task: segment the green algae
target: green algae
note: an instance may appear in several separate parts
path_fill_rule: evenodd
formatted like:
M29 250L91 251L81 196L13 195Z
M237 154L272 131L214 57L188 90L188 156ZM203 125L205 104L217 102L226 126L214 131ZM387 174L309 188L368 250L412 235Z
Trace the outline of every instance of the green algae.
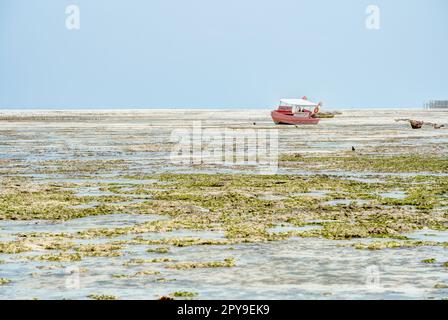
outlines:
M434 172L439 173L448 171L448 159L445 157L422 155L400 155L386 156L355 154L348 154L340 156L304 156L300 154L286 154L280 156L280 163L284 166L298 166L307 168L311 167L316 170L339 170L350 171L389 172Z
M158 278L154 281L163 283L168 282L175 281L175 279L159 278Z
M0 242L0 253L5 254L16 254L24 252L30 251L33 249L23 241L11 241L9 242Z
M111 204L128 200L130 198L123 196L100 196L98 197L86 196L81 197L76 195L75 190L71 189L67 189L67 185L47 184L33 184L27 180L20 182L14 182L1 180L1 185L4 189L0 196L0 220L31 220L35 219L46 220L67 220L95 215L111 214L116 212L116 208ZM93 201L99 202L99 206L89 207L77 207Z
M448 182L445 177L425 175L386 176L377 181L350 180L344 177L321 174L310 175L198 174L157 174L157 175L125 177L137 180L132 185L112 183L66 184L42 183L36 184L29 180L17 180L1 181L5 191L0 194L0 220L24 220L41 219L58 221L103 214L124 213L146 215L158 215L165 220L143 222L128 226L105 228L100 227L70 232L24 232L15 234L15 241L0 242L0 253L15 254L39 250L55 251L25 258L32 260L48 262L75 262L87 257L116 257L129 254L124 246L141 245L156 246L145 251L150 254L168 254L172 247L207 246L224 246L246 243L279 241L292 237L310 237L343 240L384 238L386 240L353 244L353 248L371 250L409 248L423 246L446 246L438 242L408 240L403 234L422 229L448 230L448 210L442 209L448 205ZM169 258L152 258L128 259L123 265L131 270L148 267L144 264L160 263L159 267L178 271L205 268L229 268L235 266L235 260L196 262L178 262ZM144 269L133 273L113 274L112 279L133 279L146 276L152 281L159 272L151 269ZM320 226L310 230L273 233L268 229L281 224L289 224L300 227L309 226ZM175 237L176 231L207 231L216 232L217 238L185 237ZM85 186L115 193L107 196L77 196L77 189ZM76 239L110 239L114 239L104 244L76 244ZM403 198L382 198L379 194L397 191L403 192ZM100 206L89 208L76 207L94 201L100 202ZM138 198L150 198L143 202L127 204L123 201ZM371 168L388 168L384 163L378 160ZM138 179L159 181L153 184L138 183ZM332 200L347 200L346 204L332 205ZM319 197L307 196L309 192L320 192ZM444 162L438 162L432 169L440 168ZM404 163L409 160L395 160ZM277 195L271 198L265 195ZM165 233L174 233L165 237Z
M62 251L57 254L46 254L38 256L28 256L27 258L32 260L55 261L79 261L83 257L116 257L121 255L121 253L116 251L123 249L121 245L115 244L99 244L77 245L71 242L66 241L66 239L50 240L45 238L33 237L33 238L24 240L5 242L0 243L0 253L9 254L15 254L38 250L53 250ZM67 252L69 250L76 251L72 253Z
M323 228L300 232L292 232L289 234L304 237L321 237L333 240L347 240L365 238L387 238L406 239L406 237L402 236L395 230L389 226L374 222L358 221L360 222L342 221L341 222L325 223L322 224Z
M118 297L117 297L113 295L109 295L99 294L101 295L95 294L90 294L92 295L88 295L88 299L89 298L93 300L118 300Z
M202 246L219 246L226 245L233 242L226 239L219 240L195 238L173 238L151 239L146 239L137 237L131 240L124 240L116 241L115 243L119 244L138 245L136 244L155 245L169 245L177 247Z
M126 161L118 159L116 160L70 160L67 159L63 160L48 160L43 162L37 163L36 173L47 174L66 174L78 176L81 174L101 174L108 173L113 171L127 168L127 164Z
M3 285L5 285L11 283L12 281L8 279L4 278L0 278L0 286Z
M147 249L147 251L148 253L152 253L165 254L170 252L170 249L167 247L156 247L158 248L153 248Z
M0 195L0 220L31 220L35 219L48 220L67 220L89 216L111 214L116 212L116 208L105 204L101 204L95 207L79 208L75 206L90 202L90 198L79 198L67 192L50 192L42 191L41 193L37 193L14 195Z
M63 264L59 264L57 265L40 265L35 267L36 269L41 270L54 270L61 269L65 267Z
M174 259L166 258L145 259L140 259L134 258L122 264L124 265L122 266L133 266L151 263L160 263L171 262L175 261Z
M27 257L28 259L38 261L59 262L72 262L81 261L82 259L82 255L78 253L66 253L62 252L64 253L52 254L46 254L37 256L33 256Z
M114 274L113 273L112 278L119 279L131 279L139 277L146 276L159 275L160 273L159 271L146 269L147 270L142 270L137 272L133 274Z
M235 260L231 258L227 258L222 261L202 262L186 262L174 264L169 264L165 266L165 268L170 269L183 270L201 268L227 268L234 267L235 265Z
M198 296L198 293L194 292L182 291L177 291L175 292L170 294L170 296L175 297L180 297L189 298Z
M83 256L92 257L114 257L121 256L121 253L116 251L123 249L121 248L124 248L120 245L114 244L99 244L91 245L93 244L90 244L86 245L80 245L74 249L79 254Z
M425 259L420 262L427 264L432 264L436 263L436 259L432 258L428 258L430 259Z
M362 249L375 250L384 249L405 248L409 248L425 246L446 246L446 244L438 242L424 241L386 241L382 242L360 243L352 244L357 249Z
M113 273L112 278L119 279L130 279L131 277L131 276L124 274L114 274Z
M137 272L132 276L135 277L146 276L155 275L159 275L160 273L159 271L151 270L145 270Z
M280 175L245 175L227 174L219 175L197 174L164 174L143 177L161 182L155 191L148 185L136 185L132 191L146 192L152 194L152 200L123 207L135 214L158 214L171 217L170 220L154 221L127 227L91 229L70 234L65 233L55 234L35 233L35 237L50 237L90 239L102 237L115 237L132 234L172 232L180 229L222 231L225 235L225 239L205 241L187 240L148 240L134 239L126 244L144 244L184 246L206 244L210 245L283 240L289 236L320 237L331 239L376 238L386 238L405 239L401 234L428 227L441 230L446 229L447 215L433 215L431 211L444 204L443 200L448 190L448 183L437 177L394 177L380 183L368 183L324 175L306 176ZM305 220L331 220L335 222L322 224L322 229L299 233L273 234L266 231L268 227L287 222L300 226L306 225ZM354 202L348 205L327 206L324 202L333 199L368 199L372 203L359 205ZM374 195L380 190L385 192L398 189L407 191L404 199L390 199ZM75 216L110 213L106 206L102 212L101 207L77 210ZM328 193L322 198L296 196L314 190L322 190ZM263 200L257 196L267 191L286 197L275 200ZM68 194L67 202L73 201L73 192ZM109 188L119 189L114 183Z

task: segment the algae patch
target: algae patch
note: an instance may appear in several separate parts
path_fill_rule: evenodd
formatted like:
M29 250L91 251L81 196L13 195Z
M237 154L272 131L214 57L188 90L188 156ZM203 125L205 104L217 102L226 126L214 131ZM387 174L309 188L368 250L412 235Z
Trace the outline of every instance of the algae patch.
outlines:
M173 264L169 264L164 267L168 269L184 270L200 268L224 268L222 267L229 268L235 266L235 260L231 258L227 258L223 261L201 262L188 262Z

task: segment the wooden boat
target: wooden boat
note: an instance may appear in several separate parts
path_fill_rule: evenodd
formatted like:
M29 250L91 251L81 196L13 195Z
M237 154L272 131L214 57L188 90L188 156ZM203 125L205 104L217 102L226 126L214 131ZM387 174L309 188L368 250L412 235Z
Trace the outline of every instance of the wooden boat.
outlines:
M334 118L335 116L335 114L330 112L321 112L319 113L314 115L313 117L316 118L323 119L330 118Z
M405 121L410 123L412 129L420 129L425 125L429 125L433 127L435 129L440 129L445 127L445 125L444 124L440 124L422 121L409 119L396 119L395 122Z
M271 116L275 124L295 125L312 124L314 125L319 123L320 119L315 117L319 112L321 103L316 103L309 101L305 96L301 99L281 99L278 109L271 112ZM311 111L310 109L314 109Z

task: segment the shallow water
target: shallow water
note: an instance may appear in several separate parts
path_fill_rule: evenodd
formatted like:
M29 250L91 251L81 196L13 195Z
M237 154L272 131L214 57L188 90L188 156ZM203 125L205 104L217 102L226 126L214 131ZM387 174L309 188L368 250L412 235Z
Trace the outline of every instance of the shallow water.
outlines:
M71 233L88 230L94 228L108 228L132 226L138 223L168 219L166 217L158 215L116 214L111 214L109 215L104 215L90 216L82 218L65 221L34 220L28 221L0 221L0 236L5 235L11 235L19 233L34 232L63 233Z
M447 242L448 244L448 233L447 231L443 231L427 229L423 229L412 233L406 234L405 235L409 238L414 240L425 241ZM446 260L448 261L448 251L447 254Z
M205 299L424 299L438 299L447 297L448 289L434 289L435 284L448 283L448 275L442 266L422 263L423 259L434 258L442 262L446 257L446 249L438 247L425 247L408 249L370 250L359 250L345 246L351 242L337 242L319 239L299 239L295 238L276 243L248 244L229 246L208 246L173 248L169 254L149 254L144 252L148 246L131 246L121 258L86 258L80 263L69 264L61 263L63 267L52 270L40 270L37 266L60 265L56 263L10 261L2 266L2 276L12 279L13 283L2 287L0 298L30 298L30 294L41 299L84 299L90 294L106 294L115 295L123 299L151 299L178 291L190 291L199 293L199 297ZM124 267L123 263L132 258L157 258L161 256L181 261L219 261L231 257L236 260L236 267L231 268L209 269L175 270L163 268L165 263L150 263L143 265ZM143 270L158 270L160 274L123 279L112 278L112 274L133 274ZM77 268L88 268L85 273L68 274ZM161 278L170 279L166 282L157 282ZM72 285L78 286L75 291Z
M291 196L296 197L303 197L301 196L316 198L323 198L331 191L326 190L323 190L319 191L312 191L304 193L292 193Z
M369 202L370 201L359 199L335 199L337 200L332 200L321 203L324 205L332 206L343 205L349 205L354 204L359 205L368 204Z
M152 299L178 291L199 292L199 298L208 299L425 299L448 297L448 289L433 288L438 283L448 284L448 273L440 264L448 260L447 247L424 247L376 250L358 250L348 245L357 241L335 241L319 239L293 238L286 241L218 246L171 247L167 254L147 253L146 249L159 247L148 245L125 245L120 258L88 257L77 263L29 261L24 257L44 252L34 252L15 255L0 254L0 278L12 279L12 283L0 286L0 298L86 299L89 294L112 294L124 299ZM332 119L323 119L319 125L295 128L274 126L269 117L269 110L231 111L220 110L184 112L175 111L137 110L131 111L69 112L70 120L56 120L60 113L34 112L35 119L22 120L20 116L34 116L16 111L1 111L1 115L17 117L0 123L0 153L2 178L13 176L32 178L35 183L63 183L78 184L73 189L80 196L114 196L115 192L99 191L99 184L118 184L123 192L132 192L137 184L161 184L155 179L124 179L118 175L137 175L169 172L182 173L260 173L259 167L187 165L172 162L170 137L173 128L191 129L194 121L201 121L202 128L254 128L279 129L279 154L295 152L314 155L351 151L353 145L358 152L392 155L417 151L423 154L448 155L448 130L410 130L408 123L394 123L393 118L412 118L441 123L448 123L448 112L431 112L423 110L348 110ZM61 222L39 221L0 221L0 241L14 240L17 233L43 232L53 233L82 231L94 228L116 228L169 218L161 215L133 215L118 213L84 218ZM448 177L448 173L410 173L387 173L328 170L324 171L298 168L278 168L277 173L310 176L318 173L365 183L383 183L389 177L411 177L418 174ZM106 161L123 159L127 164L99 172L82 172L50 173L57 165L45 165L50 172L42 172L42 161L55 160ZM171 258L178 262L221 261L226 258L235 258L236 266L232 268L179 270L165 269L166 263L147 263L142 265L124 266L131 258L153 259L162 257ZM225 232L177 230L172 232L138 234L145 239L183 238L225 240ZM448 242L448 232L423 230L405 236L416 240ZM126 235L114 238L72 239L77 243L105 243L121 240L131 240L138 235ZM272 233L312 230L321 226L296 227L291 225L281 225L267 230ZM132 275L147 269L159 271L158 275L138 276L127 279L112 278L114 274ZM289 196L325 198L328 191L313 190ZM338 199L325 204L332 205L366 204L365 200ZM401 199L407 195L400 190L379 195L388 198ZM134 199L117 205L127 205L145 200L136 195L120 194ZM282 196L267 194L259 196L267 200L282 200ZM421 263L425 259L437 259L435 264ZM54 121L38 120L42 117L56 117ZM76 268L88 268L79 274ZM84 119L98 116L98 121ZM310 220L310 224L327 220ZM160 277L171 281L160 282Z
M407 192L401 191L395 190L397 191L393 191L384 193L381 193L378 195L384 198L397 199L402 199L406 198L407 194L405 193Z

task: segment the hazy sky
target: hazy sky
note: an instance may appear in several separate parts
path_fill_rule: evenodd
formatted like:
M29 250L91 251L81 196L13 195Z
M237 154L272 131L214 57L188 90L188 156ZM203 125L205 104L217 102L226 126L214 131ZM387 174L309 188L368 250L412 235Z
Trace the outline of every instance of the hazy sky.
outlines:
M265 108L275 105L280 98L306 95L333 107L401 107L420 106L425 99L448 99L448 1L444 0L268 0L0 0L0 108L51 108L134 107L138 108L163 107L237 107ZM68 30L65 23L66 17L65 9L70 3L80 7L80 30ZM380 30L366 29L367 5L377 5L380 10Z

